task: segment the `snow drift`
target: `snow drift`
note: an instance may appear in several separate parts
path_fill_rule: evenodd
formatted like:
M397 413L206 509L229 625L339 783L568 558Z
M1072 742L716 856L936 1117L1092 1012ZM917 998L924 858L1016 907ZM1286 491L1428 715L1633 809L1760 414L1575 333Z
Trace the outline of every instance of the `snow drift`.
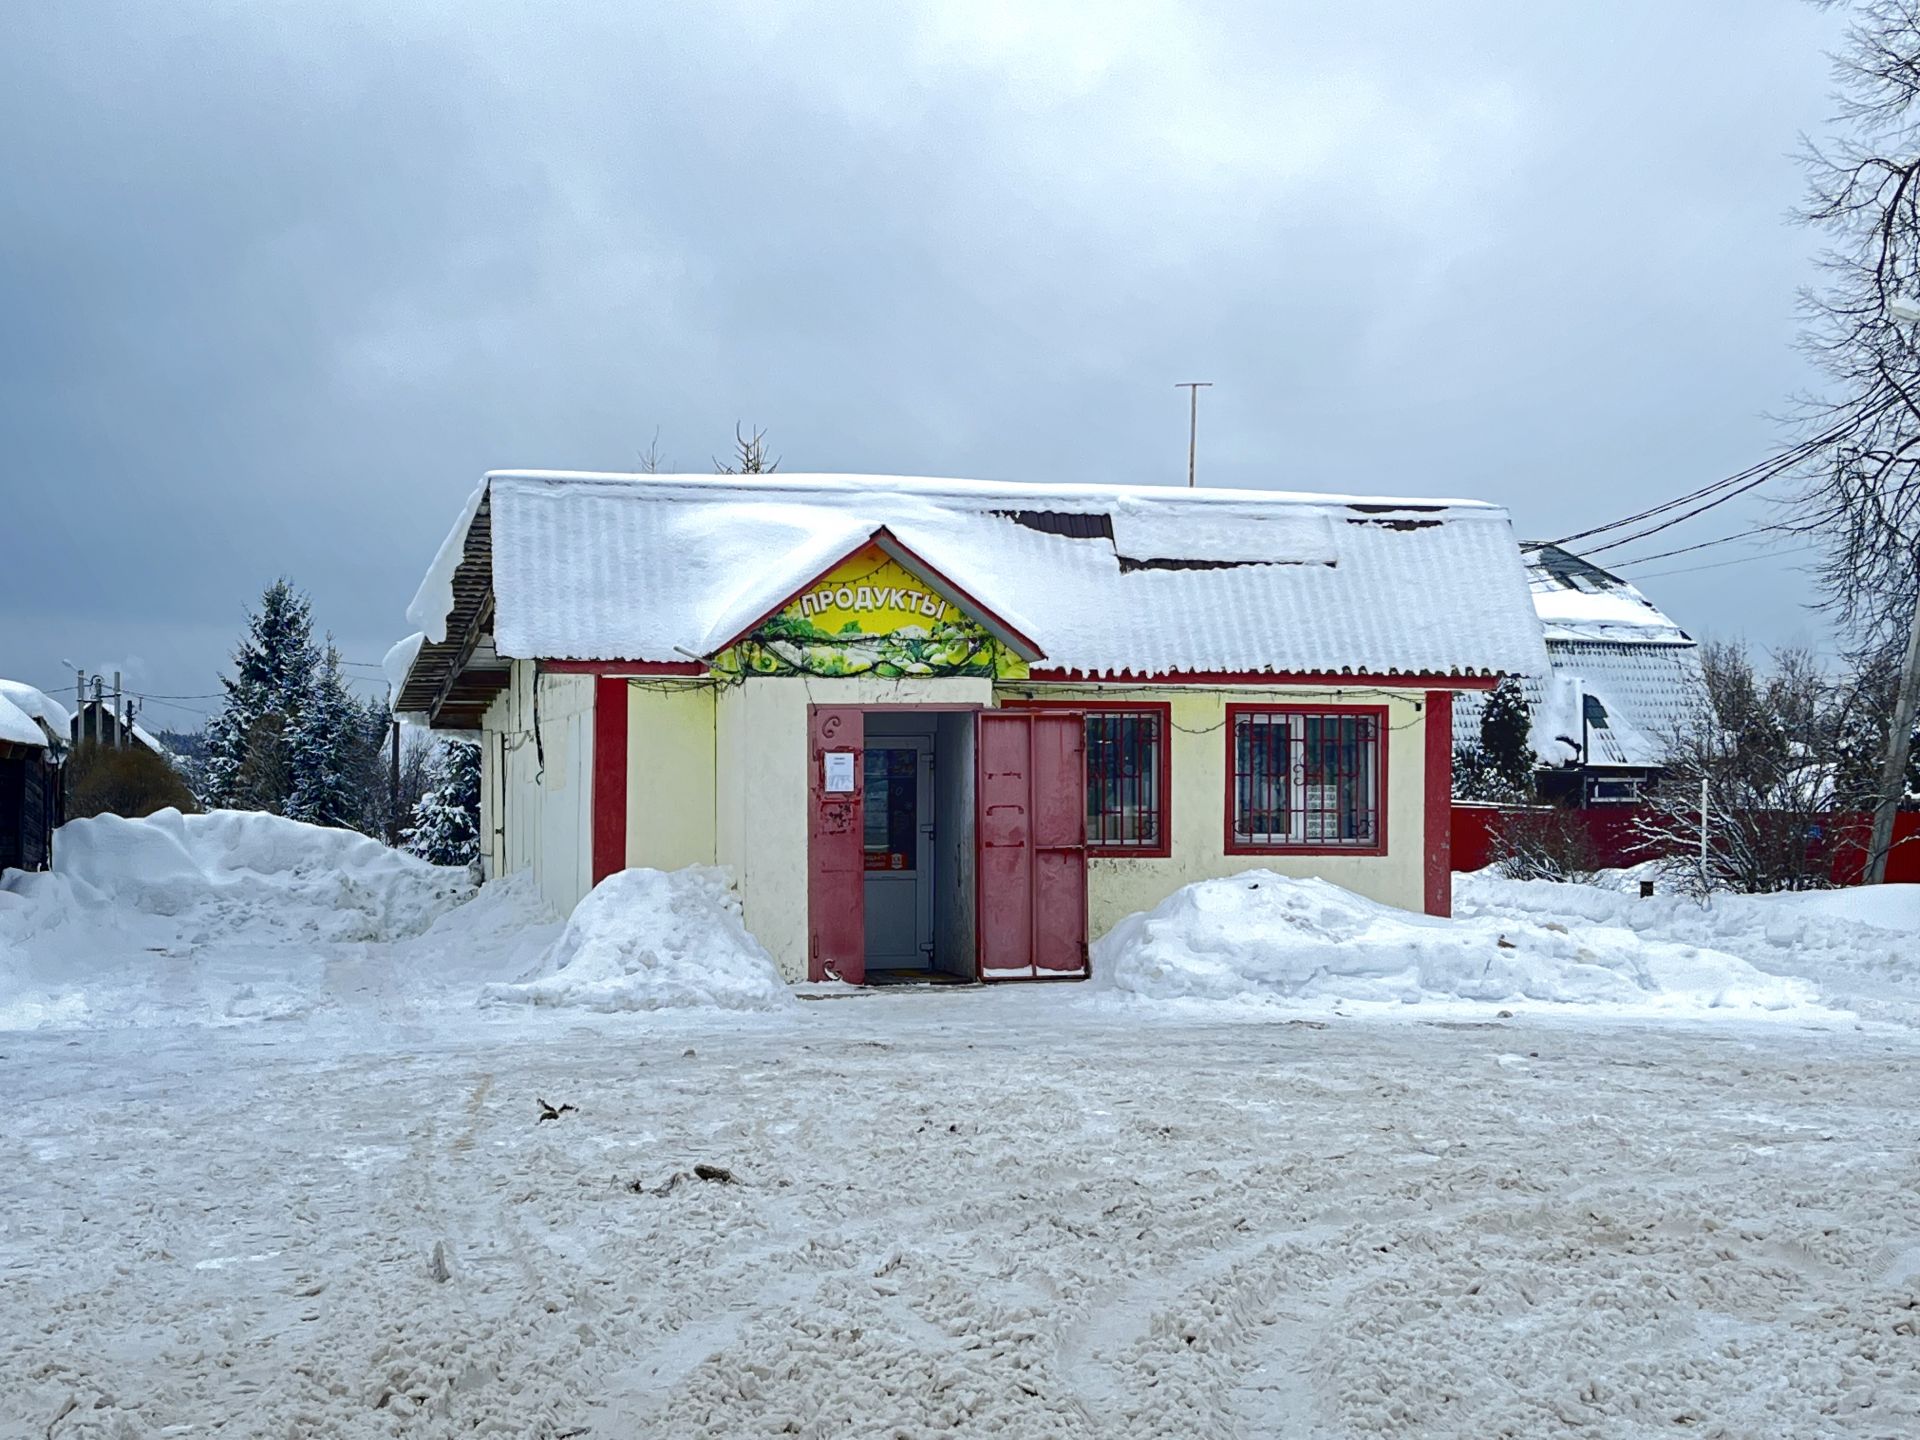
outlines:
M169 808L140 820L107 815L67 824L56 833L54 876L10 875L1 887L32 902L47 888L69 887L75 899L125 912L172 918L185 940L226 938L245 931L291 932L326 941L391 941L417 934L475 889L465 868L433 866L356 832L315 826L264 813L225 811L190 816Z
M466 869L434 866L357 833L309 825L262 813L222 812L189 816L167 809L143 819L104 816L71 822L56 832L52 873L7 872L0 880L0 1029L55 1024L208 1023L291 1016L333 1004L351 989L393 992L396 947L416 940L475 890Z
M1322 880L1286 878L1264 869L1183 887L1151 911L1127 917L1093 948L1096 982L1144 998L1252 1002L1498 1002L1610 1007L1675 1014L1767 1014L1816 1008L1816 989L1806 981L1765 974L1731 953L1648 939L1613 926L1567 927L1496 914L1452 921L1416 915L1374 902Z
M624 870L606 878L580 903L543 964L544 975L523 983L487 985L482 998L488 1003L566 1006L603 1011L705 1008L739 1011L770 1011L795 1003L768 954L742 923L740 903L723 868L695 866L671 872L642 868Z
M1455 913L1476 924L1501 920L1562 927L1583 934L1601 930L1675 943L1689 943L1737 954L1762 972L1797 977L1817 984L1826 1004L1870 1018L1920 1025L1920 884L1750 895L1719 893L1706 902L1666 891L1642 900L1636 892L1641 871L1628 871L1592 884L1508 880L1485 871L1455 876Z

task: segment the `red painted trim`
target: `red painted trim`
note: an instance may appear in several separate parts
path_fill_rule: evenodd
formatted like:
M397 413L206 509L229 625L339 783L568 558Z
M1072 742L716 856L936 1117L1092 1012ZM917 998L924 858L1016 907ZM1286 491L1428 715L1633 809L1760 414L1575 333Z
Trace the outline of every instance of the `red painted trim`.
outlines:
M1377 859L1388 854L1389 768L1390 728L1388 706L1341 704L1230 704L1226 705L1224 773L1224 852L1229 855L1340 856ZM1377 788L1378 806L1376 843L1365 847L1322 844L1256 845L1235 839L1235 741L1237 717L1247 714L1347 714L1376 716L1378 724L1376 746L1379 768Z
M1374 675L1331 672L1245 671L1146 672L1142 673L1098 672L1043 667L1030 669L1028 678L1035 683L1225 686L1279 686L1306 685L1342 688L1405 689L1492 690L1499 683L1497 676L1453 676L1425 673ZM1016 686L1022 682L1013 680L998 683Z
M1125 701L1029 699L1008 699L1001 708L1066 709L1084 711L1156 712L1160 720L1158 745L1159 753L1158 809L1160 816L1160 842L1152 847L1101 844L1089 839L1084 847L1089 855L1104 858L1171 858L1172 813L1171 701Z
M1451 830L1452 692L1436 689L1427 693L1424 717L1425 732L1424 791L1425 869L1425 908L1428 915L1451 916Z
M708 676L711 668L704 662L692 661L578 660L541 660L536 663L540 673L588 675L599 677Z
M626 868L626 835L628 788L628 683L625 678L602 676L596 678L593 715L592 840L592 876L595 886L612 873Z
M1045 654L1036 643L893 536L885 526L880 526L856 545L825 566L808 580L771 606L729 639L713 648L713 653L718 653L740 642L779 612L795 602L832 570L845 563L870 545L875 545L904 567L912 570L977 619L1004 632L1014 640L1016 649L1030 651L1026 659L1041 658Z

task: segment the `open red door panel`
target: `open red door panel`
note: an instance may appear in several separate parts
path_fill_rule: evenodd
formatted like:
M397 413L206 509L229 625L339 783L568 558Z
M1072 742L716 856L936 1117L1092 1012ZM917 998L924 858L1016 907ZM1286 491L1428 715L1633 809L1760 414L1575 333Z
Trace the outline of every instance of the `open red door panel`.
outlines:
M981 978L990 980L1082 977L1088 974L1085 814L1084 717L1079 711L1051 710L985 710L978 716L977 773L978 832L977 895Z

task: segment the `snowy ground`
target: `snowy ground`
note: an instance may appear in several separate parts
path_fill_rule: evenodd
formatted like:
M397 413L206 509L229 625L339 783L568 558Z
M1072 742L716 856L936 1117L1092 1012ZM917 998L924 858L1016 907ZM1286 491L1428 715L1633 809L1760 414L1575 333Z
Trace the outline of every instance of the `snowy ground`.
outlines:
M1920 1421L1920 1048L1893 1029L1508 1022L1140 1023L1075 1007L1065 987L818 1001L792 1019L710 1025L514 1012L495 1018L17 1033L0 1042L10 1114L0 1171L0 1434L52 1435L1059 1435L1909 1435ZM730 1167L739 1183L671 1179L699 1162ZM541 1123L536 1100L578 1110Z
M494 891L436 920L401 900L449 881L369 857L352 895L368 917L329 935L227 851L203 902L136 916L120 900L56 923L24 901L1 911L0 1094L0 1437L713 1436L1905 1436L1920 1433L1920 962L1906 894L1862 926L1859 905L1820 897L1707 910L1571 887L1461 886L1472 928L1585 937L1597 954L1624 954L1633 932L1657 946L1706 946L1812 982L1826 1007L1659 1021L1588 1005L1152 1002L1093 985L844 995L753 1014L601 1012L473 1003L485 983L517 978L558 928L520 935L526 909Z

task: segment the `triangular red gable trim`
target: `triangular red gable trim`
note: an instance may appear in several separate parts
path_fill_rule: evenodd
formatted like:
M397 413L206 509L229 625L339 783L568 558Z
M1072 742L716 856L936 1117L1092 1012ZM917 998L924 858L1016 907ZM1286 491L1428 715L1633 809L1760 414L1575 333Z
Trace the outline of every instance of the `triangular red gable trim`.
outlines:
M1038 644L894 536L887 527L881 526L767 609L729 639L713 647L709 654L716 654L744 640L769 619L799 599L821 579L869 546L876 546L949 602L962 610L1028 663L1046 658Z

